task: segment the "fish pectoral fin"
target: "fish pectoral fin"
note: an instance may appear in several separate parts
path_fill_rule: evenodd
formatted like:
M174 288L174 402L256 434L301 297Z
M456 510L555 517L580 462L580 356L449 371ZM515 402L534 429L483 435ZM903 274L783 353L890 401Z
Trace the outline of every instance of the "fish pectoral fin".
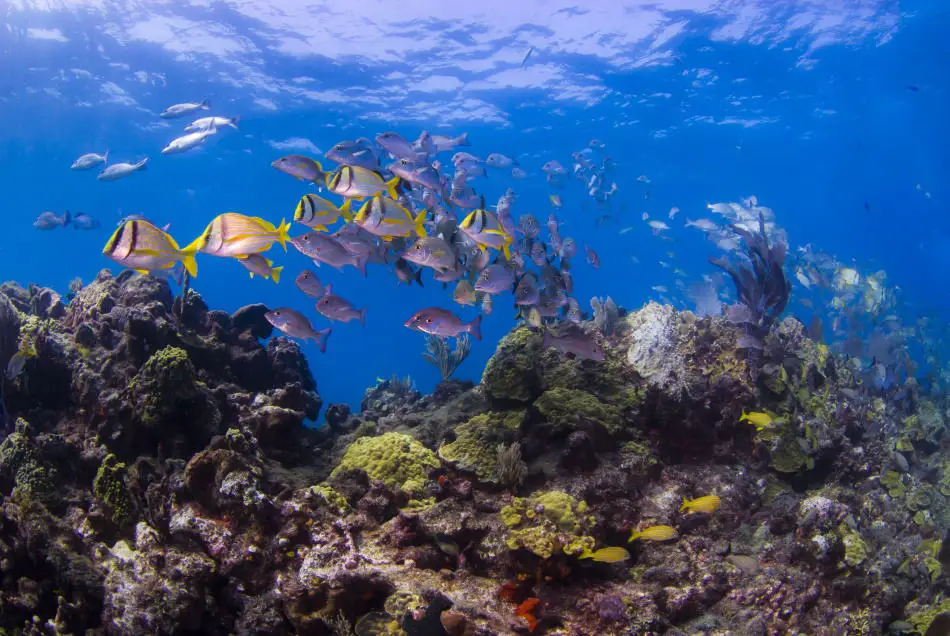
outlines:
M137 272L138 273L143 275L147 275L150 274L150 270L138 268L133 270Z

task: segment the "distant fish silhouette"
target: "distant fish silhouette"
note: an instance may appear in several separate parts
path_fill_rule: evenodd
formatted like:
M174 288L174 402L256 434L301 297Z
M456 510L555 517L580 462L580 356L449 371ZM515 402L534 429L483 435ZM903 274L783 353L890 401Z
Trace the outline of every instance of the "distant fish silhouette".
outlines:
M533 46L529 48L529 49L525 55L521 63L521 67L524 67L529 58L533 52L535 50Z
M907 88L913 92L919 92L919 87L915 85L907 85Z

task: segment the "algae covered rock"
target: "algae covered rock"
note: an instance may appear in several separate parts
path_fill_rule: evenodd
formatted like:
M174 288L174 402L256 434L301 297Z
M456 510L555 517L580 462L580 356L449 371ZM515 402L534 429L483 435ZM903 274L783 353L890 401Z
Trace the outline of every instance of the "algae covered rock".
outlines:
M349 446L331 476L337 476L348 470L358 469L363 471L372 479L381 481L391 488L397 488L412 495L422 494L429 472L441 465L435 453L410 436L399 433L386 433L377 437L365 437L358 439Z
M16 430L8 435L0 445L0 471L6 478L12 478L14 486L13 493L28 496L47 504L58 501L61 495L57 487L57 475L55 469L45 460L31 436L29 424L21 419L16 422Z
M524 420L525 410L503 413L488 413L477 415L455 429L456 437L454 441L440 447L438 454L442 459L453 464L459 469L475 474L482 482L500 483L498 444L511 444L516 439L518 431Z
M685 377L687 365L677 346L677 338L680 320L680 314L672 307L651 302L639 311L630 314L626 319L629 330L630 344L627 355L627 362L652 386L663 389L676 389L681 387Z
M595 425L602 426L610 434L618 433L623 428L623 418L619 408L602 402L586 391L562 388L556 388L545 391L533 404L552 426L561 431L568 432Z
M502 521L509 530L505 542L508 548L514 550L523 548L546 560L556 554L577 555L594 547L595 541L588 533L595 520L589 515L586 502L577 500L567 493L558 491L537 492L529 498L513 498L512 503L501 510Z
M110 453L103 459L93 483L93 491L97 498L107 505L111 511L112 521L121 526L133 520L135 503L126 484L127 473L125 464L118 461L116 455Z
M524 326L512 331L501 340L494 354L487 364L482 377L482 385L491 400L498 401L530 402L542 393L542 379L540 362L542 337Z

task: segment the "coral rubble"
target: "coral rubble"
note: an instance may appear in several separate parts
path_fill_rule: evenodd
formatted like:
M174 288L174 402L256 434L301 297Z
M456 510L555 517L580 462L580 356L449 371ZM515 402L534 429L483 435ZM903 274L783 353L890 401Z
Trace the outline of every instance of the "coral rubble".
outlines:
M607 353L604 361L574 359L542 348L542 336L522 325L503 338L478 385L446 379L432 395L421 396L407 379L393 378L368 389L359 414L331 404L318 422L322 403L308 365L294 342L271 334L259 305L230 314L209 309L194 291L174 300L165 281L135 274L102 274L65 303L51 290L7 284L0 288L0 354L9 358L11 348L31 353L21 372L2 381L8 425L0 449L1 627L5 633L428 634L840 634L923 633L947 607L944 564L950 561L950 466L945 453L950 406L938 396L916 396L913 385L873 391L793 319L762 321L761 348L743 349L744 328L718 316L699 316L652 303L633 313L612 308L609 329L593 321L580 325ZM763 273L765 307L781 301L781 286ZM722 505L692 512L682 503L714 493ZM646 533L630 544L631 531L671 525L676 532ZM747 412L760 413L755 427L739 419Z

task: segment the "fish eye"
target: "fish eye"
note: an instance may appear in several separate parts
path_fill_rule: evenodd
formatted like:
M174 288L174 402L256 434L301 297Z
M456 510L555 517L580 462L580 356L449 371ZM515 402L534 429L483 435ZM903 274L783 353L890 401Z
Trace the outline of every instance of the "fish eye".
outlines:
M428 323L432 323L432 318L426 318L426 322Z
M275 311L275 316L281 316L281 312L279 311Z

